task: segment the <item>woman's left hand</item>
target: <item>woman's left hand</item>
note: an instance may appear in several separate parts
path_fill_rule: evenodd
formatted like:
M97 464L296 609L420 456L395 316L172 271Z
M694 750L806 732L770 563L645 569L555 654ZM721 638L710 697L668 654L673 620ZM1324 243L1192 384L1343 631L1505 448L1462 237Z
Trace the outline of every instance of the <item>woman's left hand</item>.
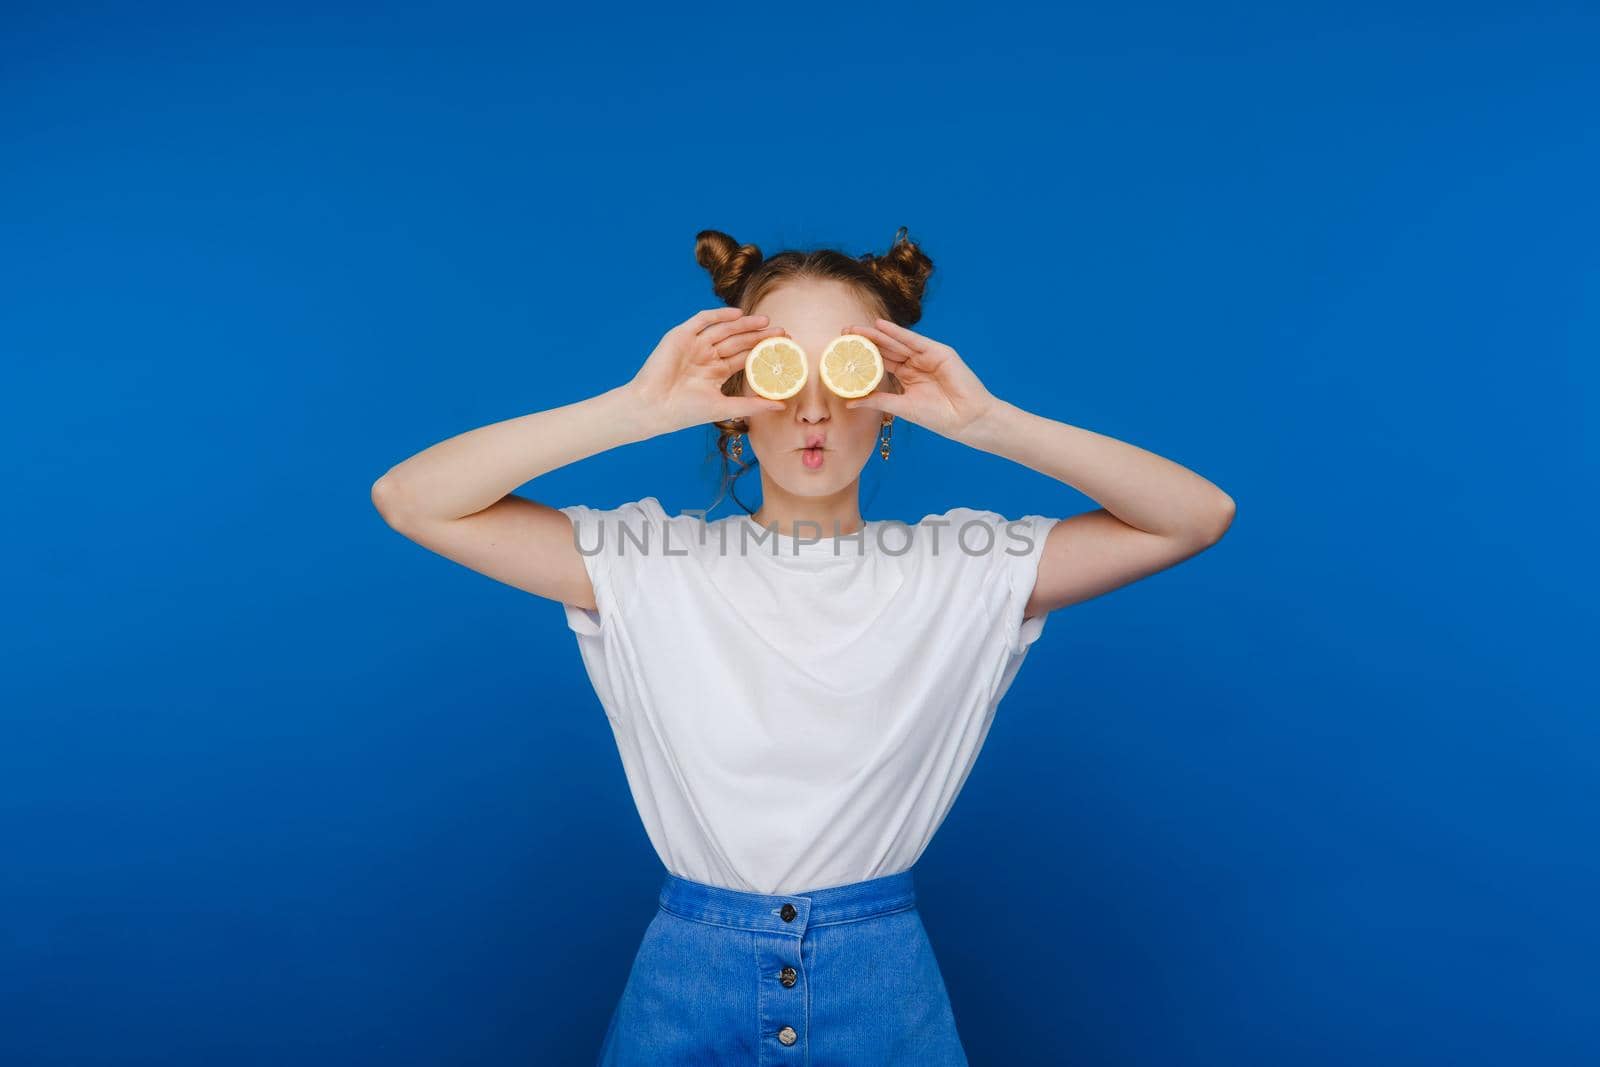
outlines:
M887 372L892 371L905 390L897 394L880 387L863 397L845 402L845 408L871 407L905 419L958 441L997 401L953 348L880 317L872 327L859 324L847 326L840 333L857 333L870 339L879 349Z

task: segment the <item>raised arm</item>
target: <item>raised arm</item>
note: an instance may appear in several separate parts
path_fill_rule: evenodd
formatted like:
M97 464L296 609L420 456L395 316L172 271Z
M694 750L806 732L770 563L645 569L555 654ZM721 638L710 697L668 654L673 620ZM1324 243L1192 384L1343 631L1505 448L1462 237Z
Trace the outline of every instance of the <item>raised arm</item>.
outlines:
M704 310L668 331L632 380L584 400L492 423L445 439L391 467L371 487L372 502L390 527L428 549L497 580L543 597L592 609L595 605L587 570L574 541L570 519L552 506L512 494L513 489L545 473L609 449L700 423L743 416L783 405L761 399L723 395L720 386L742 366L746 353L762 339L783 331L765 327L765 318L743 316L737 307Z
M1045 538L1034 589L1023 616L1041 614L1097 596L1176 565L1218 542L1231 524L1236 508L1231 497L1204 477L1164 457L1121 440L1041 416L999 399L967 431L966 441L973 446L1013 460L1080 490L1101 506L1057 522Z
M905 388L902 394L875 392L848 405L875 407L927 427L944 436L1012 460L1078 489L1102 506L1057 522L1046 538L1033 591L1023 614L1027 618L1094 597L1172 566L1218 542L1236 514L1233 498L1204 477L1166 458L1126 442L1029 412L990 393L952 347L880 318L873 326L851 325L844 330L871 336Z

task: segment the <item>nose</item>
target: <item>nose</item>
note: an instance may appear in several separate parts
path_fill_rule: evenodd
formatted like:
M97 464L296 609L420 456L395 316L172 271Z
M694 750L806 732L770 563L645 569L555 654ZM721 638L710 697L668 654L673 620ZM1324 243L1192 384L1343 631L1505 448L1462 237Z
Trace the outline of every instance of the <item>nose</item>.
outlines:
M843 403L842 399L832 392L822 381L818 354L822 348L806 347L808 370L806 382L791 400L795 405L797 414L804 422L811 423L830 417L835 407Z

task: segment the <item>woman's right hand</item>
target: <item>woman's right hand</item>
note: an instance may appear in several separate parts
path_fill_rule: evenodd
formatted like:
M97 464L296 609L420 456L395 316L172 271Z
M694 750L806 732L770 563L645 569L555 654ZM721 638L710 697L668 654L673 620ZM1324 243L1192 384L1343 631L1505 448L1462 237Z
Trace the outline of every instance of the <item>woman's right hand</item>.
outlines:
M745 316L737 306L702 311L669 330L627 386L658 434L701 424L784 410L785 403L756 396L729 396L720 391L725 382L744 367L748 352L764 338L786 334L782 327L768 327L766 316Z

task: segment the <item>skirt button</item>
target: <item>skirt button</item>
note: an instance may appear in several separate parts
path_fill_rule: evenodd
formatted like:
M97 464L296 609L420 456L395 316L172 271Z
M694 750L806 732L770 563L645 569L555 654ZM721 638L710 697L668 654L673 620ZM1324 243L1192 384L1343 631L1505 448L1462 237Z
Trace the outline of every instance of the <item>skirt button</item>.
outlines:
M787 1046L794 1044L797 1039L797 1033L791 1026L785 1026L779 1031L777 1036L781 1043Z
M780 911L780 915L785 922L791 921L797 916L797 911L791 903L786 902L782 907Z
M786 987L793 987L797 980L797 972L795 968L791 966L785 966L780 973L780 981Z

